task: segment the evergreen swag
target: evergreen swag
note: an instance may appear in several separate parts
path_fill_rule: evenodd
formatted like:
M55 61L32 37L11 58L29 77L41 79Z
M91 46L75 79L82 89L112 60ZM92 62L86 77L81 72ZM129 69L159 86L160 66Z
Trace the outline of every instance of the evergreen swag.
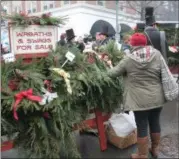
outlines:
M75 46L69 49L69 51L73 52L76 57L74 61L66 64L63 69L70 74L70 82L72 89L72 94L68 93L64 79L53 71L52 68L60 68L65 60L65 55L68 50L67 46L61 47L57 46L56 49L51 51L47 57L38 61L34 61L30 64L22 64L22 60L20 59L13 63L2 64L2 70L1 79L2 77L1 87L2 99L1 97L2 135L12 136L16 132L15 142L15 146L24 149L30 157L47 158L59 158L59 156L67 158L81 158L76 146L73 134L73 128L74 124L82 124L82 122L88 114L90 109L96 108L104 112L111 112L118 107L122 100L122 94L123 90L122 85L122 79L112 79L106 75L107 67L105 63L97 58L95 55L93 57L95 61L92 65L88 62L89 54L81 54L79 50ZM33 88L33 94L40 96L43 94L41 88L44 87L44 80L48 80L51 81L51 86L52 92L57 92L58 97L49 103L40 106L38 102L31 101L27 99L24 99L19 103L17 112L20 120L13 119L13 110L12 106L15 101L14 95L29 88ZM102 51L109 55L114 63L121 60L122 55L118 50L114 42L111 41ZM16 88L10 90L9 86L13 81L16 85ZM48 117L44 117L44 113L48 113Z
M62 17L64 18L59 18L53 17L52 18L51 13L43 14L39 17L37 16L29 16L25 13L21 12L20 13L16 13L12 15L5 15L4 18L10 20L10 24L13 25L17 26L16 27L20 26L23 27L27 27L29 25L52 25L56 26L63 25L65 20L68 18Z

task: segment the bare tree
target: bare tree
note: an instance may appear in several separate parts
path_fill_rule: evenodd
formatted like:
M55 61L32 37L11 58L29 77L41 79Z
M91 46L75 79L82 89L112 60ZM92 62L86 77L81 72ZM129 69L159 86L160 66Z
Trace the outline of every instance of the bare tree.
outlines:
M160 7L157 11L157 15L159 15L159 19L158 20L173 21L177 21L179 20L178 17L179 19L178 13L179 15L179 8L178 10L179 6L179 1L168 1L167 5L165 5L162 7Z
M145 9L147 6L151 6L154 7L154 11L161 7L165 5L167 1L126 1L126 5L125 3L124 7L132 9L136 11L140 16L140 20L141 20L143 21L145 17Z

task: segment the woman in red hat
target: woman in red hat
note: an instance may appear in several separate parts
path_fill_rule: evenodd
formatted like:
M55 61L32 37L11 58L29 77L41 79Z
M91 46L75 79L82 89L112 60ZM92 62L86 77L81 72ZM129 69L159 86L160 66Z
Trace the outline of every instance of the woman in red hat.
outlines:
M150 129L150 134L152 143L151 150L153 157L157 157L158 153L158 149L160 138L160 130L161 132L160 126L159 119L162 108L165 102L164 94L161 79L161 70L160 66L161 60L160 61L161 56L162 56L160 52L151 46L147 45L147 39L145 35L141 33L136 33L131 36L130 43L133 48L130 54L124 57L124 58L117 66L113 68L108 72L111 77L116 77L123 74L128 74L125 80L124 97L124 111L133 111L134 113L137 126L137 141L138 151L136 154L132 154L132 158L148 158L149 147L148 132L148 124Z

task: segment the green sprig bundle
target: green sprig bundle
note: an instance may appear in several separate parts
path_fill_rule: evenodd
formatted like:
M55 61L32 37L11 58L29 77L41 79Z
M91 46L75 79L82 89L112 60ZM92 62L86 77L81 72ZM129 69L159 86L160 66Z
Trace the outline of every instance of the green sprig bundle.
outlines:
M60 17L62 18L56 17L52 17L50 13L44 14L43 14L40 16L28 16L27 14L20 12L22 13L16 13L12 15L5 15L4 18L8 20L10 20L10 24L15 26L17 27L21 26L22 27L27 27L29 25L49 25L60 26L66 24L64 23L67 19L67 17Z

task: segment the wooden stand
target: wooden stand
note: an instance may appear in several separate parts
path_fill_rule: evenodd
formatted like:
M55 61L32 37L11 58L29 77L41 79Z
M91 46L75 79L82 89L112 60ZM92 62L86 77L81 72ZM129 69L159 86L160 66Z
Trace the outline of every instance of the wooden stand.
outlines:
M13 146L13 141L8 141L1 143L1 152L6 151L13 149L14 145Z
M107 114L103 116L101 111L97 110L94 110L89 113L95 113L95 118L86 120L85 119L84 123L91 128L97 128L98 132L98 134L100 146L101 151L105 151L107 148L107 140L105 132L104 122L107 121L108 121L109 117L110 119L111 113Z

